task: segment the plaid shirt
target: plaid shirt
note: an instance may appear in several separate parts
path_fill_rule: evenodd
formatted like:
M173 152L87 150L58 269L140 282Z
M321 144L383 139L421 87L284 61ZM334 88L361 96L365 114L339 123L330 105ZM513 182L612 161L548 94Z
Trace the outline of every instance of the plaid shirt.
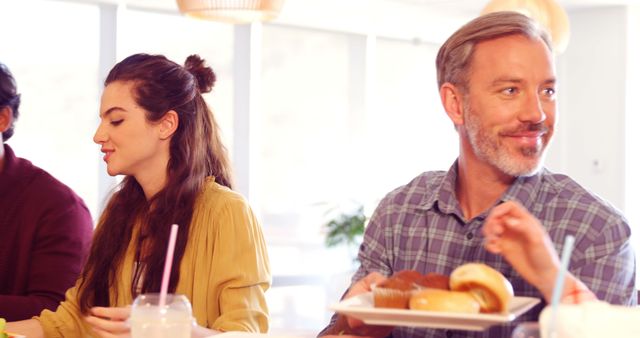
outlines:
M484 249L481 229L488 211L470 220L465 220L455 195L455 184L457 176L457 161L448 172L426 172L414 179L410 183L391 192L382 200L369 222L359 253L360 267L353 277L355 282L374 270L388 276L399 270L412 269L422 273L433 272L449 275L453 269L464 263L476 261L484 262L498 270L512 283L516 296L543 297L535 288L527 283L501 256L491 254ZM559 253L566 235L573 234L576 240L570 263L569 270L589 287L600 299L616 304L635 305L637 301L635 282L635 256L629 240L630 228L625 219L616 209L583 188L567 176L551 173L544 169L533 177L518 177L502 197L501 201L516 200L542 222ZM425 329L398 327L392 332L395 337L510 337L513 327L520 321L536 321L544 304L540 304L536 308L521 316L509 325L495 326L482 332Z

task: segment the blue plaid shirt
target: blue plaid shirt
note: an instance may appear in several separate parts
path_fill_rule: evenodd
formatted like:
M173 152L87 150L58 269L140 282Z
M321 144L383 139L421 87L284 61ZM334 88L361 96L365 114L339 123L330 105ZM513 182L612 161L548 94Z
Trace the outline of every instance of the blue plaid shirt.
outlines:
M489 253L484 249L481 229L488 211L470 220L465 220L455 195L455 184L457 177L457 161L448 172L426 172L415 178L410 183L391 192L382 200L369 222L359 253L360 267L353 277L354 282L375 271L388 276L399 270L412 269L423 273L434 272L449 275L458 265L479 260L500 271L512 284L516 296L544 298L534 287L530 285L500 256ZM517 178L502 197L501 201L514 200L519 202L537 218L542 221L559 253L566 234L574 235L576 239L569 270L589 287L600 299L614 304L635 305L637 301L635 281L635 256L630 241L630 228L625 219L615 208L580 186L567 176L552 173L544 169L534 176ZM514 326L521 321L536 321L544 302L508 325L493 327L482 332L396 327L392 334L396 337L509 337Z

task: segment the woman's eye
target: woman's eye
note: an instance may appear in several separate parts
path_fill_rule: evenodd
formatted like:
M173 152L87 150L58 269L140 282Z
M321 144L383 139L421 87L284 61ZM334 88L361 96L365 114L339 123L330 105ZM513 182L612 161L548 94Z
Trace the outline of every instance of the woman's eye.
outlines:
M110 122L111 125L116 126L120 125L123 121L123 119L119 119L121 120L114 120Z

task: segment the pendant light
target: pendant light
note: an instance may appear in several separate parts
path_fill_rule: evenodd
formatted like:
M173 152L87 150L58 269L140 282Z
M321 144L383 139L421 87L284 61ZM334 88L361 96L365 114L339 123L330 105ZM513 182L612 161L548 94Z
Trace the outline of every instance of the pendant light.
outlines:
M568 16L562 7L554 0L492 0L486 5L482 11L483 14L499 11L514 11L519 12L532 18L537 21L549 31L554 47L554 51L558 54L562 53L568 45L570 33L569 20Z
M260 21L268 21L276 18L281 10L284 0L177 0L179 11L186 15L197 18L232 23L248 23Z

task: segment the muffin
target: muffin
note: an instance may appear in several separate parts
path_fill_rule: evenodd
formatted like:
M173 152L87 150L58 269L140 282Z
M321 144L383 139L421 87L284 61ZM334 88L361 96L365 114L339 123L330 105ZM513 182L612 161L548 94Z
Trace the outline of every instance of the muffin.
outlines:
M394 275L377 285L373 288L374 307L408 309L409 304L409 300L413 292L416 288L414 283L405 278Z
M449 276L437 273L427 273L426 275L422 275L413 282L422 288L431 288L436 289L449 290L449 282L450 284Z
M398 272L393 274L392 277L402 279L408 282L413 283L415 283L424 276L416 270L402 270Z

